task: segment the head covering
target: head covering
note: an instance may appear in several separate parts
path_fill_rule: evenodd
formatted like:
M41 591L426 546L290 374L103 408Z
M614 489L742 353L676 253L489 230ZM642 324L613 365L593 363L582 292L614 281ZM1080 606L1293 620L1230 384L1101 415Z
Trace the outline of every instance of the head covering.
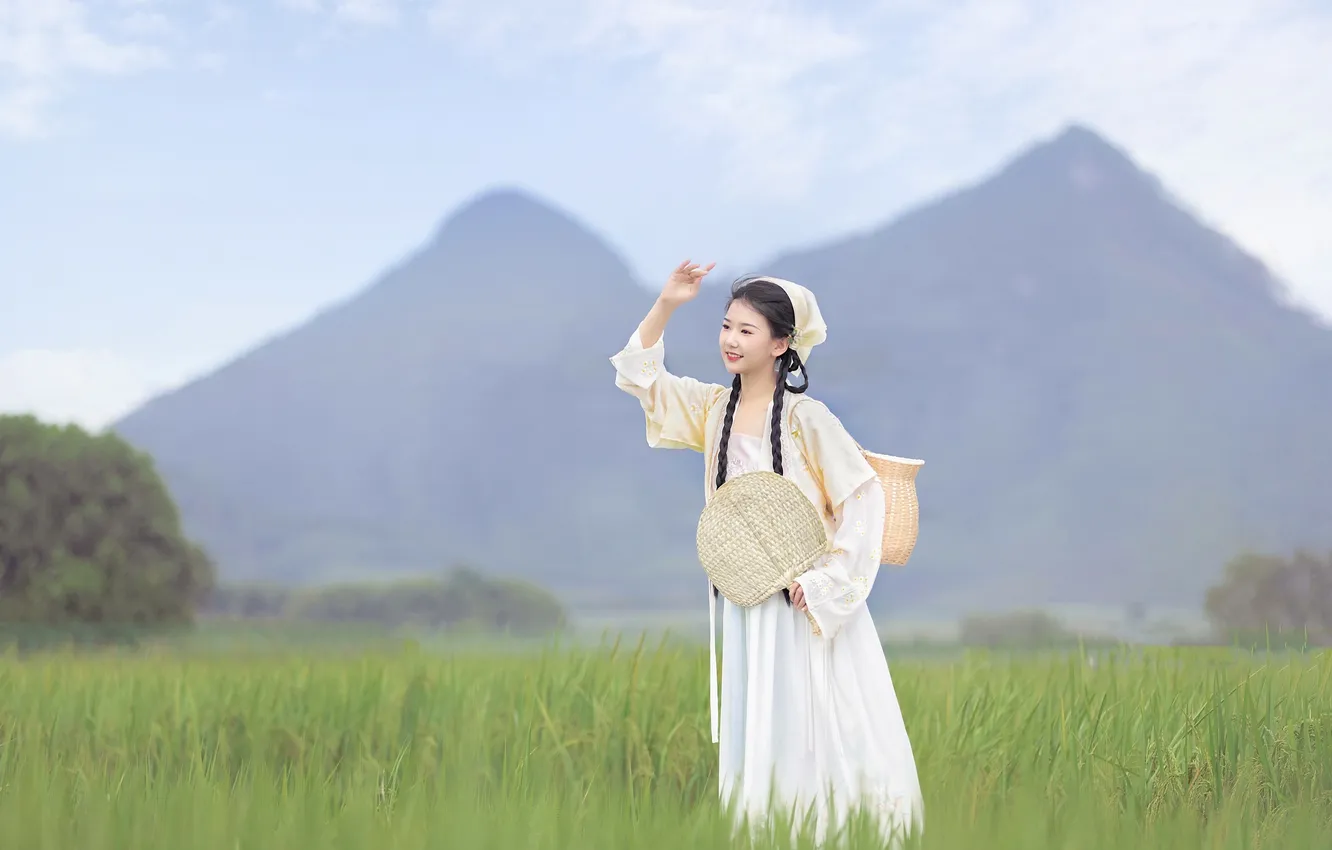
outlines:
M806 288L790 281L773 277L764 276L758 279L778 285L786 292L794 308L795 320L795 327L792 346L799 355L802 362L807 362L813 347L827 340L827 326L822 317L814 294Z

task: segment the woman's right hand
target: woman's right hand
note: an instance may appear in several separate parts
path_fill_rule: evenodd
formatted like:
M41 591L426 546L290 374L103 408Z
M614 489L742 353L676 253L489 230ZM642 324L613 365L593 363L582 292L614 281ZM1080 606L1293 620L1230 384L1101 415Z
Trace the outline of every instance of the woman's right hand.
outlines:
M660 301L672 307L676 307L693 299L698 293L702 279L716 266L715 262L703 267L686 259L673 271L667 280L660 295Z

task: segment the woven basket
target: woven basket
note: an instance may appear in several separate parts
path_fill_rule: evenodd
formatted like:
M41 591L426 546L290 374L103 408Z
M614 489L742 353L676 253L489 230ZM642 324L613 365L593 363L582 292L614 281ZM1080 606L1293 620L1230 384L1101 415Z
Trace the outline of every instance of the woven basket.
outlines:
M880 564L905 565L913 551L917 541L919 529L919 506L915 480L924 460L903 458L869 452L862 447L861 452L877 475L885 495L885 520L881 546Z
M732 603L744 607L752 607L787 588L829 550L826 530L816 508L794 482L773 472L761 471L738 475L716 490L700 516L697 532L698 557L713 586Z

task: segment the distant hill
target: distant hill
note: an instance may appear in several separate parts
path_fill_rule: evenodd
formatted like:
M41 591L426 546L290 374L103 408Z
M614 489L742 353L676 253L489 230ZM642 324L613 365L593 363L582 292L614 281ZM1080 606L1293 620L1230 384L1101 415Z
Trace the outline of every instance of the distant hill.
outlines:
M666 543L650 520L658 499L680 502L698 490L684 465L645 451L640 411L614 388L607 357L622 346L650 302L621 259L582 226L522 193L503 191L482 196L450 218L430 243L356 296L194 383L152 401L115 426L127 439L151 452L181 505L185 524L214 554L224 579L296 581L434 571L458 561L529 576L558 589L589 592L622 582L651 591L646 577L666 569L652 553ZM605 524L644 524L642 541L608 535Z
M1190 216L1124 154L1088 129L1073 127L1025 152L982 183L926 205L882 227L821 247L787 253L758 269L804 282L817 292L832 331L811 359L813 389L868 448L921 457L922 537L910 567L885 576L876 606L995 606L1055 602L1194 604L1229 556L1242 547L1332 546L1332 449L1332 332L1290 307L1262 264ZM189 386L152 401L116 426L127 439L155 454L188 525L217 558L224 578L310 580L323 576L430 571L456 559L534 579L578 601L673 604L703 599L692 533L701 501L701 466L693 453L649 451L635 401L615 389L608 361L653 300L611 248L578 223L521 192L496 192L480 197L446 221L432 242L356 296ZM724 289L718 285L680 313L669 333L671 369L707 380L726 380L715 350Z

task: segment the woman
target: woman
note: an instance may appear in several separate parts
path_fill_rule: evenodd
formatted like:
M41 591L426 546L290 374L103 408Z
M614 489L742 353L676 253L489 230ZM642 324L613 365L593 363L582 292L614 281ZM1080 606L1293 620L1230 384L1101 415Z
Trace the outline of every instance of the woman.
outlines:
M790 281L763 277L740 280L733 288L718 338L724 367L734 377L729 388L671 374L664 369L663 332L675 309L694 298L713 263L704 268L687 261L673 271L653 307L623 350L613 357L617 386L638 398L645 413L649 446L692 449L706 455L706 497L731 478L748 471L771 470L794 480L822 513L834 550L783 592L752 608L742 608L722 599L723 634L720 718L717 706L715 644L716 592L710 593L710 695L713 742L719 744L719 781L722 798L737 802L737 815L762 822L772 801L800 816L812 812L820 838L839 827L856 804L876 814L885 831L920 830L924 811L913 755L877 631L865 604L879 566L885 506L883 489L855 441L824 405L804 395L810 383L805 365L812 348L827 337L814 294Z

